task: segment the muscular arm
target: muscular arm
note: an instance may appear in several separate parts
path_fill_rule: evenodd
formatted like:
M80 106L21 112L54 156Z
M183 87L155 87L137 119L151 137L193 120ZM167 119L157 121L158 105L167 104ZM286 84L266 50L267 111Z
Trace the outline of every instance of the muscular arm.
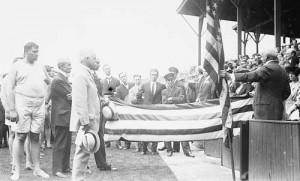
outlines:
M6 87L7 85L7 100L9 111L14 111L16 110L15 105L15 99L14 90L16 82L17 69L17 65L14 65L12 69L7 76L8 76L7 78L7 82Z

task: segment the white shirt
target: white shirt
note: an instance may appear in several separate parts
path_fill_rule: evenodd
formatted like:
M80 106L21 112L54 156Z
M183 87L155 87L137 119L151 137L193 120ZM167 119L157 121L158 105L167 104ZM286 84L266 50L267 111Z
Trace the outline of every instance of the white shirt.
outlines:
M152 93L154 94L156 91L156 82L151 81L150 84L150 88ZM155 90L152 90L152 86L154 89ZM154 88L153 85L154 83Z

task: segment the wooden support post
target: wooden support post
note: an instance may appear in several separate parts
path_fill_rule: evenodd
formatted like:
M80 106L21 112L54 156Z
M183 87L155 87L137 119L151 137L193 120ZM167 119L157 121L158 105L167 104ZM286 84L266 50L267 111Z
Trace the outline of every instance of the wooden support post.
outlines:
M242 121L240 125L240 178L242 181L247 180L248 180L249 161L249 121Z
M260 35L260 26L256 28L255 31L254 35L255 35L256 50L256 53L259 53L259 49Z
M281 43L280 39L281 35L281 0L274 0L274 29L275 43L275 47L281 47Z
M201 39L202 41L201 35L203 24L204 16L200 16L199 19L199 23L198 27L199 25L198 38L198 66L202 65L201 64L201 52L202 54L201 50L201 46L202 48L201 43Z
M241 39L242 35L241 33L242 31L242 9L239 1L237 1L237 35L238 33L237 44L238 50L237 55L238 53L237 58L239 58L239 54L240 56L242 52L241 48L242 49L241 43L242 41L242 37Z

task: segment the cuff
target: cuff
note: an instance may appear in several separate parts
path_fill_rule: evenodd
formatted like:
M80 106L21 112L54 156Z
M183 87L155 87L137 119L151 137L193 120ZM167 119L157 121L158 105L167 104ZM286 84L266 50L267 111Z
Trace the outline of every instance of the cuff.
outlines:
M232 82L236 82L235 74L233 73L231 74L230 75Z

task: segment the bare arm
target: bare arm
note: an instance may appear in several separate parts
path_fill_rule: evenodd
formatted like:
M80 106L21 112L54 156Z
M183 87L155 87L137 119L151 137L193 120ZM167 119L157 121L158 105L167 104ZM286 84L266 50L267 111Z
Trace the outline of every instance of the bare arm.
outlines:
M16 82L17 68L16 64L12 69L7 76L8 76L7 79L7 86L6 84L7 92L7 99L9 111L14 111L16 110L15 105L15 99L14 90Z

